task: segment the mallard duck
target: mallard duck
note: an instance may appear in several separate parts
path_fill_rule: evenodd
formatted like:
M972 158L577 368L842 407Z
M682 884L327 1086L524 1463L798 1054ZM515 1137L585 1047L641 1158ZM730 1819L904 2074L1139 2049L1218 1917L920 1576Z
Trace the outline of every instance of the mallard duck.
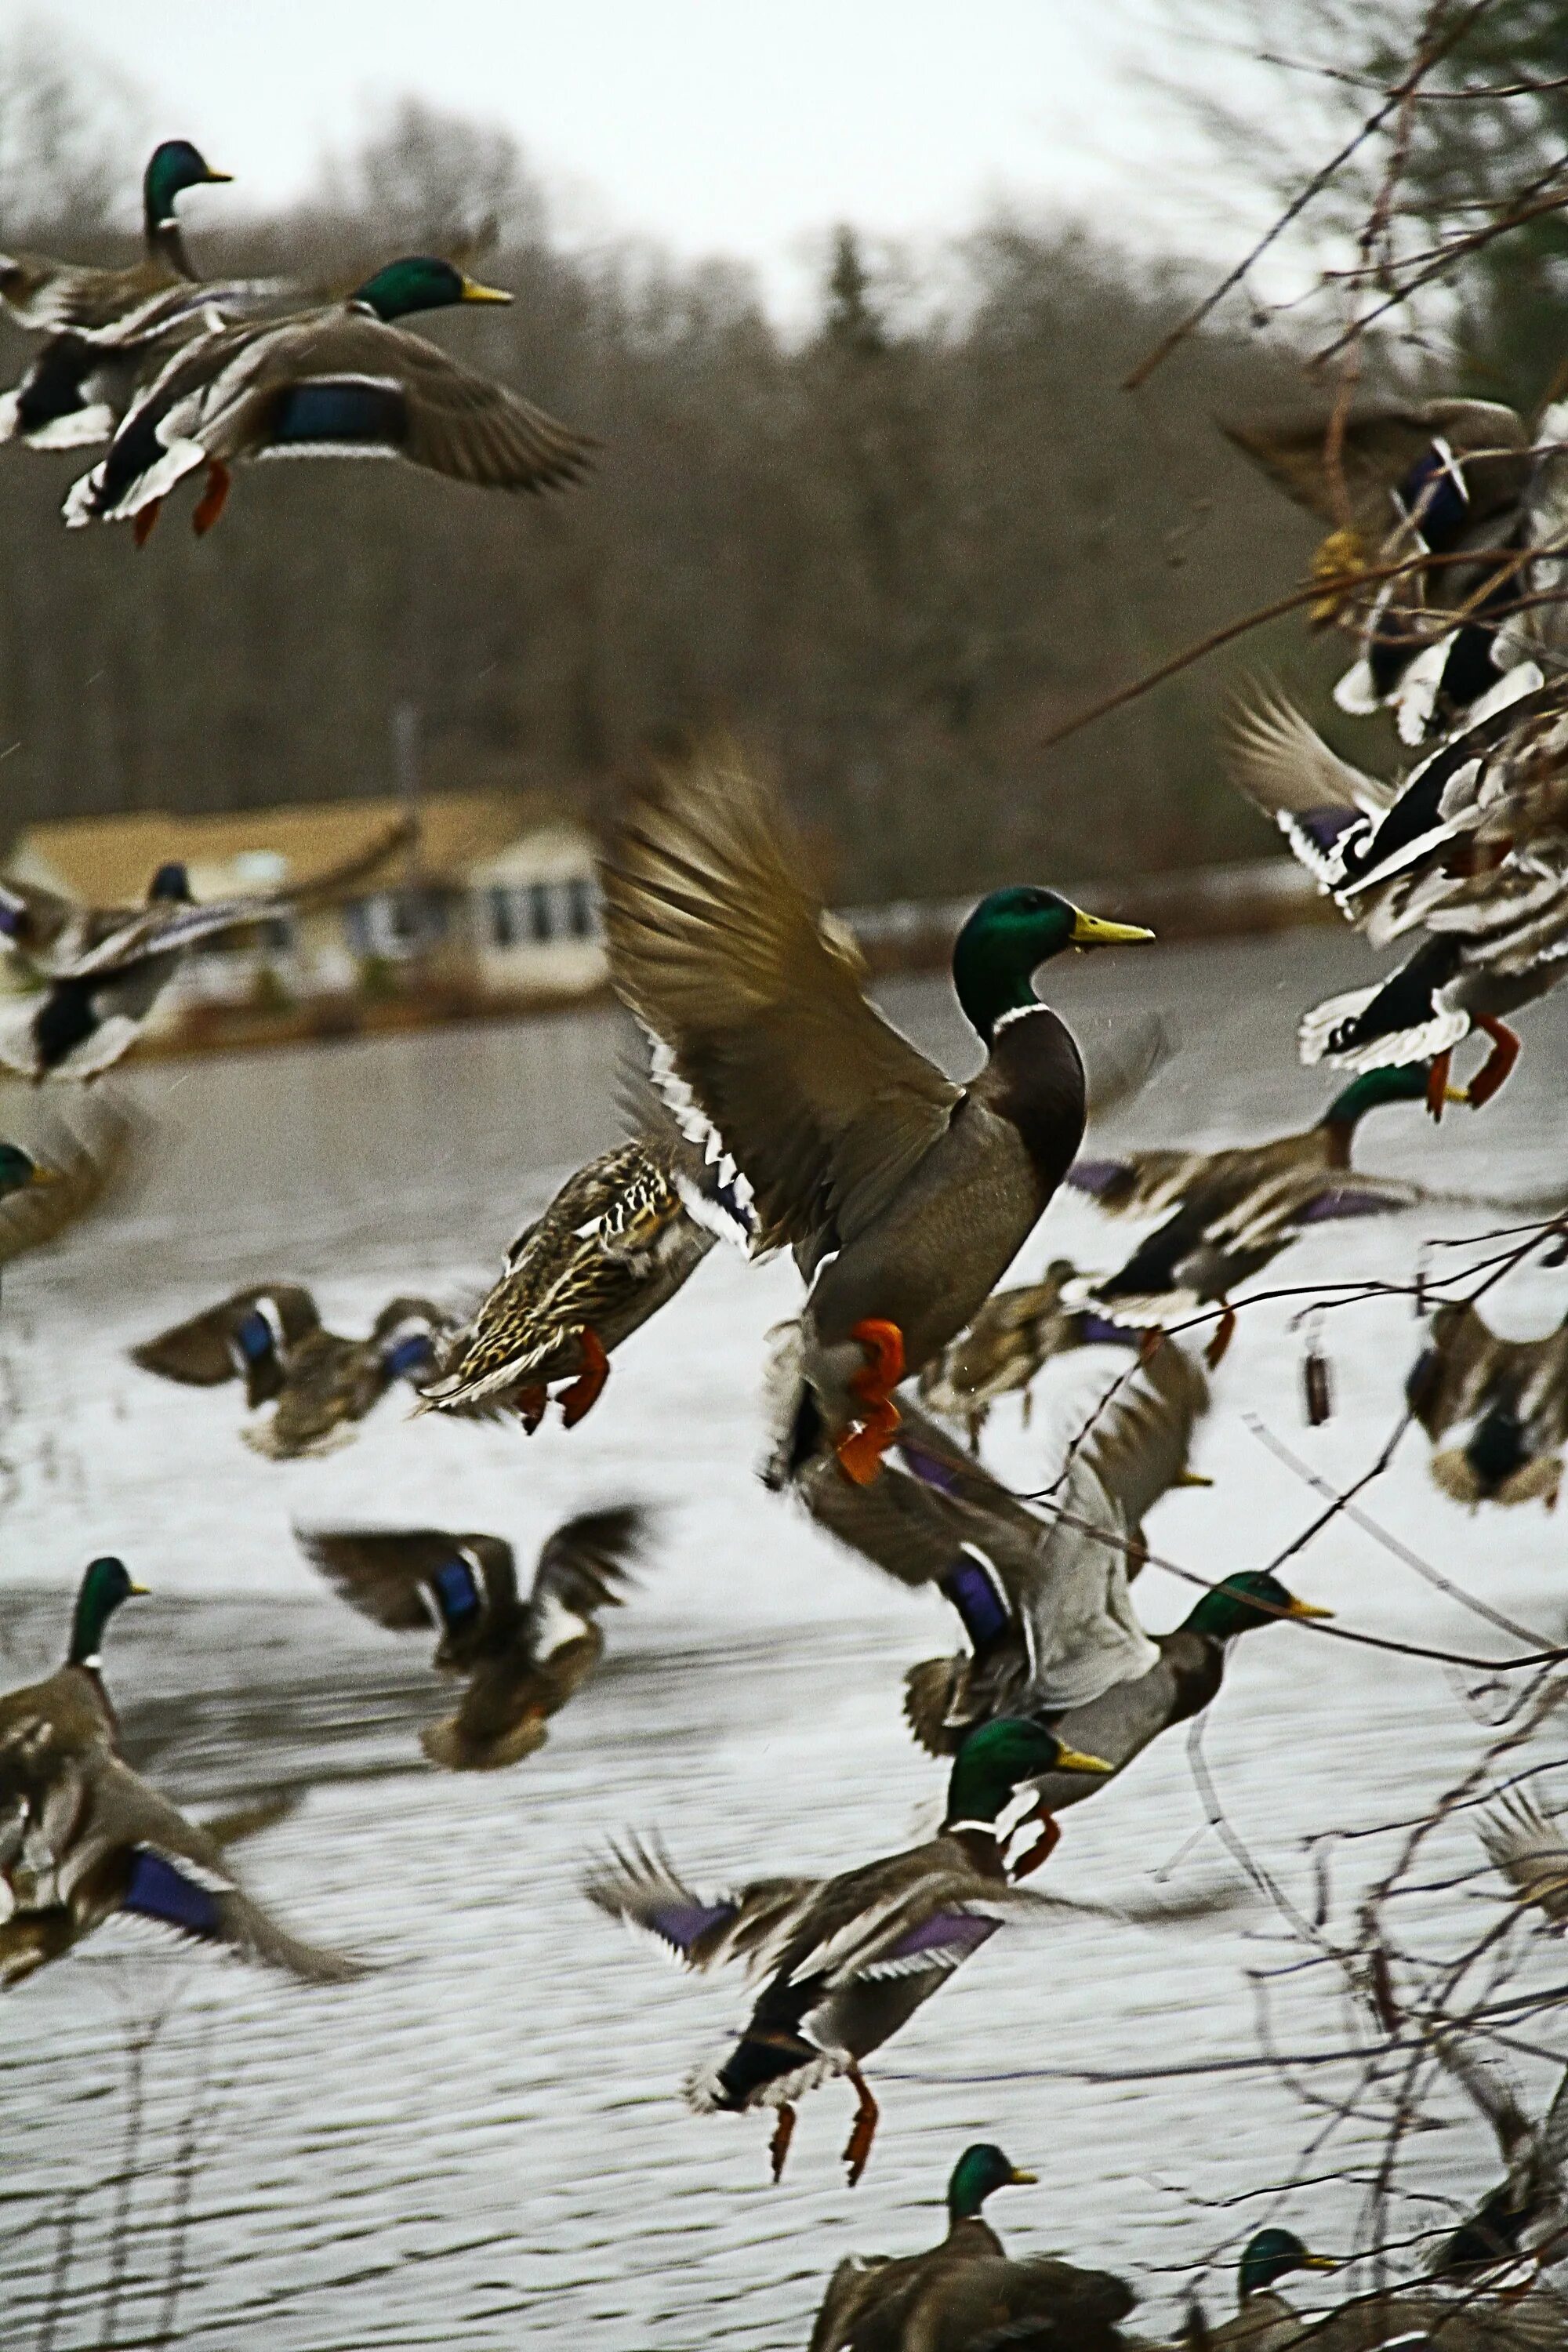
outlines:
M1038 2321L1047 2331L1037 2341L1060 2343L1075 2352L1120 2352L1126 2341L1115 2326L1137 2301L1123 2281L1106 2272L1087 2272L1052 2256L1011 2261L981 2211L987 2199L1004 2187L1035 2183L1037 2175L1016 2168L997 2146L983 2142L967 2147L954 2165L947 2188L948 2231L942 2242L924 2252L901 2257L849 2255L840 2263L828 2285L810 2340L809 2352L964 2352L981 2341L1028 2343L1025 2322Z
M181 193L197 185L228 183L231 175L213 169L191 142L169 140L154 150L142 178L144 257L128 269L94 268L36 255L0 257L0 303L21 327L47 337L40 352L15 386L0 396L0 442L14 438L36 448L77 447L110 436L147 372L180 342L270 297L274 289L256 283L199 283L186 257L174 209Z
M1517 1904L1539 1909L1548 1927L1559 1930L1568 1927L1568 1843L1555 1823L1548 1821L1532 1794L1516 1786L1498 1797L1476 1819L1477 1831L1489 1860L1504 1877Z
M145 1124L127 1105L100 1102L93 1118L75 1124L50 1121L29 1149L10 1141L0 1142L0 1268L16 1256L48 1244L121 1187L134 1170L145 1141Z
M501 1277L445 1352L443 1375L422 1387L420 1410L469 1412L478 1405L513 1409L530 1434L544 1418L552 1382L569 1382L560 1400L563 1426L574 1427L595 1403L606 1382L610 1354L680 1289L714 1244L724 1211L743 1240L742 1213L737 1201L720 1202L717 1174L673 1128L668 1135L649 1132L605 1152L570 1177L542 1214L510 1245ZM696 1195L699 1185L709 1192L708 1206Z
M0 877L0 938L44 984L41 995L24 995L0 1013L0 1064L38 1082L47 1078L95 1079L133 1044L188 950L206 940L300 909L364 882L416 836L416 825L401 818L384 830L365 851L295 884L226 899L198 903L193 898L186 866L175 860L158 867L141 907L93 908L12 877Z
M247 1406L276 1403L269 1422L242 1432L246 1444L270 1459L290 1459L346 1443L348 1427L364 1419L399 1378L415 1384L432 1369L451 1318L427 1299L399 1296L381 1310L365 1339L351 1339L323 1328L311 1293L301 1286L281 1283L251 1286L142 1342L129 1352L139 1367L184 1385L215 1386L238 1377L245 1381Z
M1275 2290L1281 2280L1298 2272L1333 2272L1341 2266L1333 2258L1311 2253L1292 2231L1271 2227L1257 2233L1246 2245L1238 2269L1238 2305L1231 2319L1211 2327L1195 2305L1182 2342L1192 2352L1552 2352L1565 2340L1568 2310L1556 2296L1537 2293L1523 2305L1478 2299L1472 2291L1455 2297L1416 2284L1353 2297L1331 2311L1302 2312Z
M744 2112L761 2105L778 2112L771 2149L773 2179L781 2175L795 2126L795 2100L822 2082L844 2074L856 2089L858 2108L844 2157L851 2186L861 2179L879 2114L861 2071L861 2062L899 2030L1030 1895L1010 1883L995 1822L1019 1782L1038 1773L1094 1774L1108 1769L1097 1757L1076 1752L1037 1724L1001 1719L970 1735L952 1764L943 1827L933 1839L828 1879L773 1877L709 1899L683 1884L661 1852L632 1843L588 1880L584 1892L597 1907L653 1936L688 1969L702 1970L736 1961L766 1981L735 2047L722 2060L695 2071L685 2089L696 2112Z
M80 1765L118 1751L119 1724L100 1669L103 1642L111 1616L131 1596L145 1593L119 1558L106 1555L89 1563L79 1587L64 1664L50 1676L0 1696L0 1807L24 1808L41 1796L49 1778L62 1762Z
M1430 2266L1430 2276L1455 2284L1472 2284L1534 2259L1559 2260L1568 2227L1568 2069L1564 2073L1545 2115L1537 2122L1527 2116L1515 2088L1501 2069L1453 2032L1439 2031L1432 2036L1434 2052L1494 2130L1505 2168L1504 2176L1472 2213L1442 2243Z
M1039 963L1065 950L1149 938L1142 929L1100 920L1047 888L1016 887L991 893L964 923L953 950L954 988L990 1058L968 1086L953 1084L874 1010L803 877L803 858L776 803L726 745L665 767L635 800L602 873L614 983L655 1041L655 1071L685 1122L706 1121L743 1179L762 1245L789 1242L810 1287L804 1320L800 1428L801 1458L815 1449L820 1423L850 1477L872 1478L898 1418L891 1393L963 1329L1009 1264L1059 1183L1084 1131L1084 1070L1072 1034L1030 987Z
M1230 1297L1305 1233L1326 1221L1384 1214L1418 1204L1426 1195L1416 1184L1352 1172L1352 1150L1359 1123L1372 1110L1399 1102L1426 1103L1430 1079L1426 1065L1369 1070L1336 1095L1314 1126L1262 1142L1217 1151L1150 1150L1073 1162L1065 1181L1107 1213L1164 1218L1113 1275L1079 1278L1068 1297L1137 1332L1182 1320L1214 1302L1226 1309L1214 1337L1211 1360L1217 1362L1235 1326ZM1449 1099L1466 1099L1458 1089L1447 1088Z
M1462 1443L1433 1453L1430 1466L1434 1481L1454 1498L1473 1507L1484 1500L1510 1505L1539 1498L1554 1508L1562 1479L1563 1445L1568 1440L1568 1318L1553 1331L1536 1340L1508 1340L1494 1334L1474 1304L1455 1302L1438 1307L1432 1318L1426 1345L1410 1375L1405 1391L1411 1411L1435 1445L1452 1430L1464 1429Z
M1475 1027L1491 1041L1489 1059L1464 1090L1475 1108L1496 1094L1516 1061L1521 1044L1505 1017L1550 991L1568 968L1568 703L1560 686L1542 688L1528 669L1513 672L1465 730L1442 742L1398 788L1386 787L1382 814L1368 809L1364 784L1288 705L1276 702L1245 717L1235 732L1236 776L1242 789L1279 818L1298 855L1374 947L1415 932L1423 936L1413 956L1387 980L1328 1000L1304 1015L1299 1033L1302 1060L1366 1069L1387 1064L1430 1063L1428 1103L1440 1111L1453 1048Z
M1313 555L1310 574L1323 589L1310 614L1316 625L1336 621L1357 639L1360 657L1335 690L1342 709L1362 715L1393 705L1404 740L1414 742L1441 729L1497 684L1496 645L1499 627L1528 592L1516 552L1528 538L1527 509L1537 462L1530 428L1513 408L1488 401L1451 399L1355 411L1344 422L1338 468L1330 462L1331 421L1328 417L1224 426L1228 436L1294 499L1334 526ZM1391 579L1367 582L1364 574L1406 562L1413 567Z
M963 1423L972 1453L976 1450L992 1405L1005 1394L1023 1392L1026 1423L1028 1418L1031 1385L1045 1363L1060 1355L1094 1344L1138 1345L1142 1335L1088 1308L1067 1307L1062 1293L1079 1278L1079 1269L1068 1259L1053 1259L1041 1281L995 1291L984 1304L968 1328L924 1367L918 1383L919 1395L939 1414Z
M432 1761L449 1769L490 1769L519 1762L546 1743L546 1725L597 1668L605 1648L596 1612L620 1603L648 1537L648 1516L637 1507L624 1506L579 1515L559 1527L542 1546L527 1601L519 1595L512 1547L496 1536L431 1529L324 1528L295 1531L305 1555L361 1612L394 1631L438 1630L437 1668L468 1678L468 1690L453 1716L423 1730L420 1743Z
M84 1761L64 1759L47 1765L20 1829L11 1832L0 1870L15 1906L0 1925L0 1987L8 1989L68 1951L115 1915L129 1916L315 1983L343 1981L361 1973L358 1963L300 1941L281 1927L237 1882L223 1843L201 1829L113 1754L98 1754Z
M269 457L395 457L476 487L536 493L574 484L588 471L595 446L500 383L462 368L442 350L394 322L416 313L464 303L510 302L510 294L479 284L447 259L412 255L383 267L345 299L277 320L225 328L178 351L129 411L103 459L71 488L63 510L68 526L133 519L138 545L148 536L163 497L186 475L205 467L207 481L192 516L198 536L212 527L224 509L233 465Z

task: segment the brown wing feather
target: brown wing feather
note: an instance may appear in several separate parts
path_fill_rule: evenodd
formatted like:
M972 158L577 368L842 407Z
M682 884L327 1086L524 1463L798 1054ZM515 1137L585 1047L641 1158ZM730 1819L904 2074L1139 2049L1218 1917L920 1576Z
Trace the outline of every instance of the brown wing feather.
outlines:
M242 1290L218 1305L174 1326L130 1350L132 1361L164 1378L189 1385L216 1385L238 1376L229 1345L237 1323L260 1299L269 1299L276 1304L287 1337L299 1338L320 1323L311 1296L301 1285L267 1284Z
M640 1506L624 1505L576 1516L555 1529L542 1548L534 1578L531 1603L552 1602L579 1616L592 1617L600 1608L621 1604L635 1565L645 1549L651 1527L650 1515Z
M844 1242L869 1223L944 1132L962 1093L869 1005L850 961L824 936L822 907L803 880L803 857L773 796L747 773L734 747L719 743L665 771L638 795L604 871L606 923L616 982L626 1003L668 1049L674 1069L750 1182L765 1237L808 1248L830 1233Z
M479 1567L492 1618L510 1609L517 1596L512 1549L500 1538L483 1534L449 1532L437 1528L389 1529L358 1528L296 1529L296 1539L304 1553L348 1602L367 1617L393 1631L432 1631L432 1618L421 1593L436 1570L459 1552L468 1554Z

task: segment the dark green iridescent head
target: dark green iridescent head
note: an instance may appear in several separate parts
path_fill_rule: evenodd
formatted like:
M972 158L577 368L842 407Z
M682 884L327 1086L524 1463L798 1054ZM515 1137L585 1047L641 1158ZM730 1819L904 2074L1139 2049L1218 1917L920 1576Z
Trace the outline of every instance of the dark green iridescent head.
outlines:
M1430 1065L1425 1061L1395 1067L1384 1066L1361 1074L1332 1100L1318 1124L1353 1128L1367 1112L1384 1106L1403 1102L1425 1102L1426 1095Z
M153 151L143 177L144 217L149 232L167 226L174 220L176 198L184 192L195 185L229 183L233 175L210 167L195 145L184 140L164 142Z
M68 1662L74 1665L95 1664L100 1652L108 1620L125 1600L146 1590L133 1582L122 1560L110 1555L94 1559L85 1571L76 1602Z
M971 1024L989 1046L996 1024L1010 1011L1023 1010L1037 1003L1031 985L1032 974L1042 963L1067 950L1151 939L1152 934L1139 927L1111 923L1085 913L1055 891L1037 886L1013 886L991 893L973 910L957 937L952 956L952 977L960 1003Z
M1244 2249L1238 2269L1238 2296L1243 2305L1254 2294L1267 2291L1287 2274L1300 2270L1328 2271L1336 2266L1330 2259L1310 2253L1302 2242L1290 2231L1271 2227L1258 2233Z
M385 323L417 312L469 302L509 303L510 294L478 284L445 258L425 256L405 257L383 267L356 289L351 299L370 309Z
M1185 1622L1184 1630L1223 1641L1264 1625L1279 1622L1283 1618L1308 1620L1329 1618L1333 1612L1299 1599L1268 1571L1241 1571L1227 1578L1203 1596Z
M946 1819L949 1824L994 1822L1021 1783L1057 1770L1079 1770L1101 1774L1111 1771L1110 1764L1066 1747L1053 1733L1027 1718L999 1717L970 1732L958 1750L950 1777Z
M7 1141L0 1141L0 1197L16 1192L35 1183L47 1181L49 1171L40 1167L22 1147Z
M951 2219L955 2221L977 2217L986 2199L1000 2187L1034 2183L1037 2176L1015 2168L1003 2151L994 2144L973 2144L965 2149L955 2164L948 2184L947 2203Z

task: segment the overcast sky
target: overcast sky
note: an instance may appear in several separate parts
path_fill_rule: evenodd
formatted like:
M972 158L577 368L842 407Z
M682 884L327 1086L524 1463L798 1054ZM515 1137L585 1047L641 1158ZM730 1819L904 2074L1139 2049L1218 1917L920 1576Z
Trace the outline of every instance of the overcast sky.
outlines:
M1170 196L1159 179L1182 134L1156 102L1130 93L1121 69L1129 53L1145 53L1158 0L795 0L786 7L738 0L50 0L47 11L0 0L0 24L26 16L68 29L148 91L158 133L193 136L258 207L307 184L325 149L349 146L379 103L406 91L511 128L553 194L559 224L579 237L643 232L688 257L723 252L753 261L776 308L795 310L816 272L823 227L847 217L873 234L921 238L960 230L995 200L1100 213L1137 237Z

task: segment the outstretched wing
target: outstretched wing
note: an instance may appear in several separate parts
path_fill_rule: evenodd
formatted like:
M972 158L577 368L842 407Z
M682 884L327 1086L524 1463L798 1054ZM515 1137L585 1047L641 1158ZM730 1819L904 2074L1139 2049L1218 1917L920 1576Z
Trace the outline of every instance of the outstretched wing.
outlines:
M809 1877L754 1880L733 1892L705 1897L679 1878L661 1845L629 1837L622 1846L611 1846L605 1861L584 1883L584 1892L595 1906L653 1938L683 1967L697 1972L737 1963L752 1978L766 1971L798 1918L821 1890L822 1881Z
M1503 1876L1520 1904L1538 1907L1552 1927L1568 1927L1568 1840L1546 1817L1532 1795L1518 1787L1501 1794L1477 1817L1476 1830L1489 1860Z
M1122 1513L1128 1529L1136 1529L1154 1502L1182 1477L1186 1469L1194 1432L1209 1403L1208 1381L1196 1363L1175 1341L1166 1340L1117 1391L1097 1415L1078 1455Z
M277 1284L249 1287L196 1316L174 1326L130 1350L132 1360L144 1369L183 1384L211 1386L240 1376L247 1360L319 1325L312 1295L300 1285ZM253 1318L257 1325L252 1347L249 1325Z
M1473 1304L1457 1302L1440 1307L1433 1317L1428 1345L1411 1373L1406 1394L1413 1412L1434 1441L1480 1402L1482 1391L1497 1367L1503 1347Z
M481 1619L494 1620L509 1612L517 1596L511 1546L495 1536L437 1529L295 1528L296 1540L304 1553L348 1602L370 1619L393 1631L429 1631L433 1622L452 1634L464 1633Z
M1506 2074L1456 2032L1439 2028L1431 2033L1432 2048L1446 2071L1458 2082L1490 2125L1496 2136L1504 2162L1510 2164L1519 2149L1531 2138L1533 2127L1520 2101L1517 2091Z
M1118 1158L1080 1158L1069 1166L1065 1181L1073 1189L1088 1196L1106 1213L1142 1216L1169 1206L1208 1164L1206 1154L1170 1150L1132 1151Z
M606 928L616 982L625 1001L665 1049L654 1073L678 1108L715 1130L748 1183L765 1241L785 1240L815 1256L850 1240L877 1215L946 1130L963 1093L874 1010L862 992L858 966L826 930L821 905L804 881L804 860L773 795L748 773L733 746L720 743L665 770L637 798L603 870Z
M529 1648L536 1663L552 1655L567 1642L583 1637L600 1609L621 1604L634 1579L632 1570L645 1553L651 1525L650 1515L639 1506L625 1505L576 1516L558 1528L548 1538L541 1553L528 1610Z

